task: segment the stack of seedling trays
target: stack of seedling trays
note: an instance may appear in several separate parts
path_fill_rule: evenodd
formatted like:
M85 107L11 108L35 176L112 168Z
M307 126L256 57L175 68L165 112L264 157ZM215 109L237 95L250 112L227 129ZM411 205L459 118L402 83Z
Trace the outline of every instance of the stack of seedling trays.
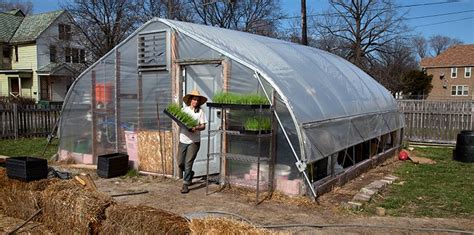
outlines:
M47 160L46 159L31 157L24 156L15 157L7 158L6 161L7 175L9 178L16 179L27 182L35 180L43 179L47 178L48 172Z
M113 154L102 155L98 156L97 175L98 173L99 177L106 178L111 178L124 175L127 173L128 169L128 156L127 154L119 153L111 153Z

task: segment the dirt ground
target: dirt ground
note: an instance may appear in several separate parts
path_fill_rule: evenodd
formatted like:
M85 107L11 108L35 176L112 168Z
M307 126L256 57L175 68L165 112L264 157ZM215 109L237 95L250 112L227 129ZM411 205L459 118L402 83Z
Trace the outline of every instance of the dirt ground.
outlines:
M178 180L156 176L144 176L129 178L121 178L103 179L94 177L99 190L108 194L113 195L148 190L145 194L115 197L116 201L134 205L144 205L158 208L189 217L195 216L200 217L210 215L205 212L224 212L239 215L258 225L317 224L321 225L328 224L353 224L375 226L394 226L394 228L334 227L321 228L303 227L293 227L274 231L285 231L298 234L398 234L448 234L443 232L418 231L397 229L395 228L413 228L417 227L428 228L437 228L474 231L474 221L469 219L415 218L381 216L369 216L342 208L341 203L349 201L358 190L369 183L393 172L400 162L393 160L389 160L380 166L364 174L340 188L335 189L319 198L319 205L303 197L291 198L278 195L270 199L263 200L259 205L255 205L255 195L247 191L233 188L220 190L218 185L210 185L209 191L210 195L206 195L205 180L195 178L188 194L181 194L180 190L182 182ZM0 224L0 232L8 230ZM90 174L95 171L85 170ZM0 220L7 218L0 216Z

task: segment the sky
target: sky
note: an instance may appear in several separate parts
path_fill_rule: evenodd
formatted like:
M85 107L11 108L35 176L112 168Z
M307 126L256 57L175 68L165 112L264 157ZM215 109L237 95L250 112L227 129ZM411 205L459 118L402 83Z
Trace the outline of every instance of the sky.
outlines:
M409 27L413 28L413 35L421 35L427 38L431 36L439 34L459 39L466 44L474 44L474 0L396 0L400 13L406 13L406 18L419 18L417 19L410 19L406 21ZM34 13L38 13L60 9L60 2L66 1L52 0L32 0L34 7ZM321 13L329 8L328 0L306 0L307 6L307 15ZM290 16L300 16L300 0L280 0L283 12ZM283 20L282 27L286 28L290 27L291 20Z

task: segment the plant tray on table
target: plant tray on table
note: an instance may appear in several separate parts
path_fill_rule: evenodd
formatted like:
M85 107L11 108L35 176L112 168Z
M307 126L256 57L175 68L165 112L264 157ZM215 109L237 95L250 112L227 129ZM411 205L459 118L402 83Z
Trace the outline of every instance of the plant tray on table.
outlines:
M189 131L194 127L198 125L198 121L196 120L190 115L182 110L180 106L177 104L171 103L173 104L168 105L168 106L163 112L167 115L181 127L186 129Z
M268 99L264 96L256 94L240 94L228 92L221 92L216 94L213 98L213 102L208 102L206 106L213 107L218 107L241 108L245 109L249 108L251 109L264 108L269 108L270 106Z
M244 131L242 131L246 134L267 134L271 133L271 129L272 127L270 118L266 117L254 117L247 119L244 125Z

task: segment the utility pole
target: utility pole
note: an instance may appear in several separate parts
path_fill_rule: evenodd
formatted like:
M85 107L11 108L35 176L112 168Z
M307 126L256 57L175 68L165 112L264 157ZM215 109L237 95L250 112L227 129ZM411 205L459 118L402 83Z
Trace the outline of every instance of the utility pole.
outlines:
M304 45L308 45L307 32L307 24L306 7L306 0L301 0L301 11L302 29L302 33L301 44Z
M168 0L168 19L173 19L173 0Z

